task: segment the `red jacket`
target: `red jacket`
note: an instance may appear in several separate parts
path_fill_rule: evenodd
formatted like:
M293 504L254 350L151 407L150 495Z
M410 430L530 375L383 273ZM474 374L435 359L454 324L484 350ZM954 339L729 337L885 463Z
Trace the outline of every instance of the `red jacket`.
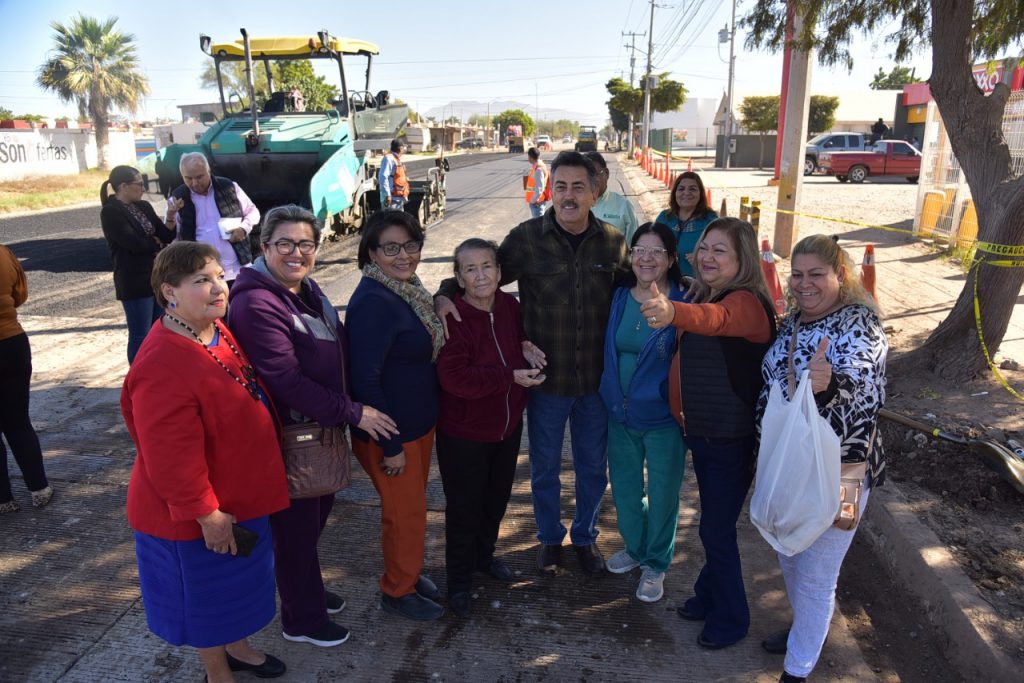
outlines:
M437 373L441 388L440 411L437 426L438 430L456 438L485 442L496 442L507 438L520 424L527 400L527 390L514 382L513 370L529 367L523 356L521 344L525 337L521 320L519 301L498 289L491 314L476 308L464 301L461 294L456 294L455 303L462 318L462 323L449 319L450 336L437 359Z
M203 537L197 518L219 509L243 521L284 509L290 504L275 419L262 401L256 401L214 361L200 345L166 329L159 320L149 332L125 379L121 397L122 413L137 450L128 490L127 513L130 526L137 531L168 540L191 540ZM222 325L225 334L211 351L237 376L242 378L240 364L226 343L225 335L238 345Z

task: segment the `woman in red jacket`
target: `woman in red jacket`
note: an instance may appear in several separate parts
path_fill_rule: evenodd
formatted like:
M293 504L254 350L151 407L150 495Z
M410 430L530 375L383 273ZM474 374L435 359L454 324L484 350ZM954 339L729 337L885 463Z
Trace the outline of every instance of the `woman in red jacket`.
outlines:
M527 400L526 387L536 386L544 380L539 369L530 369L523 352L534 356L543 355L525 338L517 299L497 289L501 272L497 260L497 244L473 237L455 248L454 271L462 292L455 297L455 304L461 315L461 323L449 321L449 338L436 361L441 392L436 445L446 502L446 557L449 605L458 616L467 616L471 609L470 587L473 570L484 572L501 581L512 581L514 574L508 565L493 556L499 528L511 493L522 434L522 416Z
M216 248L203 242L178 242L161 251L154 263L152 279L157 302L167 313L146 337L125 379L121 399L122 412L137 451L128 490L127 515L135 536L141 590L150 631L172 644L197 647L210 683L233 682L232 671L250 671L261 677L278 677L286 671L282 661L254 650L245 639L272 621L276 611L273 560L268 515L289 505L277 425L252 366L226 328L218 321L226 312L227 288Z

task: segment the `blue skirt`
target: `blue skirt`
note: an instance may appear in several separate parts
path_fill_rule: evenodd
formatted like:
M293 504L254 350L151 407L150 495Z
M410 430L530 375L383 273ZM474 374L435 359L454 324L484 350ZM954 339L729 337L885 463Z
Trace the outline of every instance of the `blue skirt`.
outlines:
M247 557L218 554L207 549L202 539L190 541L169 541L135 531L136 550L142 596L149 628L155 634L173 645L187 645L199 648L219 646L245 638L260 630L273 619L276 611L274 567L269 519L265 516L241 523L245 527L259 534L260 538L253 552Z

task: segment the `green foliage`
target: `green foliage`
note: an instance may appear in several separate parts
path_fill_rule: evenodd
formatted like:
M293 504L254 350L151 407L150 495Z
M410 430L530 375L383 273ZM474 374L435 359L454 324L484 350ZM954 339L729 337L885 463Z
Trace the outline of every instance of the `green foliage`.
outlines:
M810 99L808 122L808 133L819 133L831 130L835 123L835 112L839 104L839 98L834 96L812 95Z
M897 63L907 61L917 49L928 44L933 33L932 20L932 5L940 0L801 0L797 4L806 18L802 31L794 37L794 46L802 50L815 50L820 62L825 65L841 64L852 70L853 60L850 50L852 38L862 35L877 35L892 46L894 59ZM970 34L971 52L974 57L994 58L1012 46L1019 45L1019 37L1024 34L1024 10L1019 0L975 0ZM777 52L785 46L786 1L778 0L758 0L741 23L747 34L746 46L751 49L764 48Z
M22 113L11 118L13 118L30 122L41 123L47 119L44 116L36 114Z
M762 134L776 131L778 127L780 100L779 96L753 96L744 98L740 106L740 120L743 127L750 131Z
M628 130L629 114L633 114L634 122L640 122L643 113L644 87L633 87L621 78L616 77L609 80L605 85L611 97L607 102L613 127L620 132ZM687 91L683 84L669 78L666 72L657 76L658 84L651 92L651 112L677 111L685 102Z
M780 100L779 96L746 97L739 106L741 122L744 127L752 132L763 133L776 131L778 127ZM808 133L818 133L828 131L835 125L835 112L839 103L839 98L832 96L813 95L810 99L808 122Z
M13 112L5 107L0 106L0 120L13 119Z
M912 83L920 83L921 79L915 76L913 69L907 67L895 66L887 73L880 66L869 86L871 89L880 90L896 90L901 89L904 85Z
M54 92L62 102L76 103L80 116L89 115L95 124L100 151L100 166L106 167L104 148L108 140L107 133L111 108L116 107L133 112L137 110L141 98L149 93L148 80L142 72L137 56L134 35L116 30L117 17L112 17L102 21L80 14L66 25L56 21L50 23L54 31L52 53L40 67L37 76L37 83L42 89Z
M486 114L473 114L468 117L467 122L469 125L478 126L487 126L489 122Z
M340 93L339 88L327 82L324 77L315 75L311 60L276 61L275 89L285 91L290 91L295 88L299 89L305 98L307 111L323 112L333 108L329 101L337 98Z
M241 109L249 108L249 97L244 62L223 62L220 66L224 97L226 102L241 102ZM269 88L265 70L262 64L253 64L254 89L257 101L265 101L269 94ZM204 63L203 71L200 75L200 88L217 90L217 81L215 64L211 59ZM276 67L272 62L271 69L272 75Z
M520 109L510 109L502 112L494 116L492 120L494 127L498 130L504 132L508 125L523 125L524 136L532 136L536 129L535 121L527 113Z
M580 125L578 121L570 121L566 119L562 119L555 121L549 121L545 120L537 122L537 134L546 134L555 139L561 138L567 134L576 139Z

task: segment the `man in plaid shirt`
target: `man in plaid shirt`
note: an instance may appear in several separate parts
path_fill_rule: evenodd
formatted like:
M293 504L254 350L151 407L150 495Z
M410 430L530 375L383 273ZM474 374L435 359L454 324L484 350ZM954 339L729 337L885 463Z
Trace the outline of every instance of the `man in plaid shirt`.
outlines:
M604 561L596 545L596 523L607 482L607 413L597 392L603 368L603 343L614 286L630 268L624 236L616 228L595 218L590 210L596 201L598 178L593 162L576 152L561 152L552 163L553 206L543 216L521 223L508 234L500 246L501 286L518 280L525 333L541 352L525 354L533 366L545 368L546 381L530 390L528 413L532 492L539 542L537 565L541 574L555 574L562 563L561 550L566 531L560 516L561 456L566 421L570 426L575 484L576 509L569 537L584 570L594 574L605 572ZM447 326L447 313L460 320L449 298L458 290L454 278L443 282L436 299L437 312Z

